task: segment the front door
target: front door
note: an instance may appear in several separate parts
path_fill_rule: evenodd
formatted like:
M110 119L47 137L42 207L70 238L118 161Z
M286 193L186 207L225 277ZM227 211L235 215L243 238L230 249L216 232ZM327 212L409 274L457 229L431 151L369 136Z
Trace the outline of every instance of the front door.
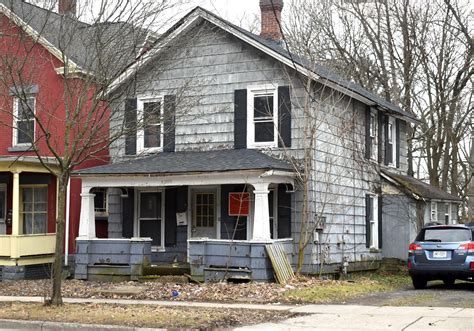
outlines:
M205 188L207 189L192 189L192 218L191 237L196 238L216 238L217 208L217 189L213 188L211 189Z
M6 197L6 185L2 184L0 184L0 235L2 235L6 234L6 225L5 223L7 215L6 210L6 202L7 204Z
M139 236L152 238L152 247L158 248L163 246L163 238L164 234L163 230L162 203L162 196L161 192L149 192L143 191L139 193L138 206L139 204L138 213L138 224Z

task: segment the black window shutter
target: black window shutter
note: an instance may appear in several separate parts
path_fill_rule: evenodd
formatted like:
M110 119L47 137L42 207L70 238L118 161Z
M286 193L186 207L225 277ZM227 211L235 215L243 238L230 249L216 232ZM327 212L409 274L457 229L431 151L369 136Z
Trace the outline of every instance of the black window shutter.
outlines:
M279 86L278 89L278 106L279 122L278 124L280 137L278 137L278 147L291 147L291 101L290 90L289 86Z
M134 191L132 188L128 188L128 196L122 200L122 214L123 218L122 229L124 238L132 238L134 235L134 221L133 223L134 217Z
M383 200L382 196L379 196L378 199L378 223L378 238L379 248L382 248L383 240L383 218L382 220L383 212Z
M368 193L366 196L366 247L369 248L370 246L371 230L370 223L372 216L371 196Z
M287 185L281 184L278 186L278 190L277 203L278 203L277 210L277 219L278 227L277 232L278 238L291 238L291 194L286 192L287 190Z
M371 112L370 107L366 106L365 119L365 158L370 161L372 150L370 135L370 126Z
M247 89L237 90L234 93L234 149L244 149L248 146L246 145L247 139Z
M390 146L389 141L388 129L389 123L389 118L388 116L384 116L384 146L385 152L384 163L385 165L389 165L391 162L392 155Z
M384 123L384 116L381 111L379 111L377 116L378 122L378 138L377 136L378 144L378 163L381 163L383 160L383 144L384 138L383 134L384 130L383 131Z
M166 95L164 98L164 125L163 152L175 152L175 127L176 105L176 97L173 95Z
M125 155L136 155L136 147L137 135L136 131L137 127L137 98L134 99L126 99L125 103L124 126L126 131L125 140Z
M400 130L403 123L400 119L396 119L396 167L399 168L400 166L400 151L401 145L400 147L401 141L401 135Z
M165 193L165 246L172 246L176 245L176 237L177 229L176 216L177 188L166 188Z
M188 186L181 186L177 188L177 197L176 208L176 212L181 213L185 213L188 209Z

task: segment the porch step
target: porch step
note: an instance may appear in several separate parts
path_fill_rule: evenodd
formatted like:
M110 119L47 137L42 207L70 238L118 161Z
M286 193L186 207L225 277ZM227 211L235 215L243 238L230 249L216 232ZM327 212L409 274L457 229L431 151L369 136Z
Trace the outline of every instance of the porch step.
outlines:
M145 266L143 269L143 276L150 276L155 275L160 276L181 275L190 274L190 265L187 263L172 263L170 264L164 264Z
M88 265L88 280L95 281L120 282L130 280L131 273L131 269L130 265L111 265L106 264L102 265Z

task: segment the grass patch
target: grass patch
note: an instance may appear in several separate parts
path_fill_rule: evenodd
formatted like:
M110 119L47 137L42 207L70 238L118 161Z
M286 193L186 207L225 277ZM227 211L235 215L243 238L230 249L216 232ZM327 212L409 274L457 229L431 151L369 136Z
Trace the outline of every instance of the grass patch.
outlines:
M280 320L295 315L290 313L281 311L262 311L227 309L191 308L185 307L173 308L143 305L117 305L95 304L65 304L59 307L51 306L35 303L0 303L0 319L44 321L66 322L88 324L117 325L135 327L186 329L202 329L223 328L265 322L271 320Z
M310 303L325 303L342 302L369 293L393 291L393 290L404 287L410 284L410 279L407 275L397 274L375 273L369 273L365 274L358 274L352 275L350 279L335 281L330 280L320 282L315 285L288 291L283 294L286 299L293 302Z

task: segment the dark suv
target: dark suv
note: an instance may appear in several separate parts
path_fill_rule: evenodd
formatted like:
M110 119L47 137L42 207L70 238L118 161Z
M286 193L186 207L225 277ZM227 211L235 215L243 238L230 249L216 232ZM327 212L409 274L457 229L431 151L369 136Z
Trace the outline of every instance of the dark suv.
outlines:
M408 265L409 273L412 279L413 285L416 289L421 289L426 287L428 281L440 279L447 285L453 285L456 279L468 280L473 281L474 275L474 226L458 225L436 225L424 227L417 236L414 242L409 246L408 261Z

